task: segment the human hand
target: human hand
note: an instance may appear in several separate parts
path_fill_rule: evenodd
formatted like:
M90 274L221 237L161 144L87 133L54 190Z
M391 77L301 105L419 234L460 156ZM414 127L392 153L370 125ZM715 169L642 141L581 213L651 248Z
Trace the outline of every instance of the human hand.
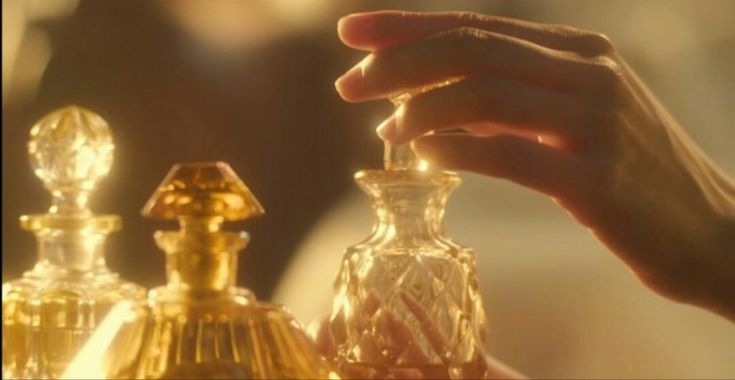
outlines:
M470 171L507 179L549 195L588 228L650 288L671 299L706 307L735 321L735 185L694 143L622 59L608 38L600 34L558 25L552 25L467 13L414 13L387 11L350 15L340 20L339 33L343 42L354 48L371 52L364 60L337 80L336 87L345 101L358 102L383 98L453 79L460 81L410 97L378 129L379 136L390 143L401 144L412 140L419 155L444 168ZM432 131L462 128L470 133L436 133Z

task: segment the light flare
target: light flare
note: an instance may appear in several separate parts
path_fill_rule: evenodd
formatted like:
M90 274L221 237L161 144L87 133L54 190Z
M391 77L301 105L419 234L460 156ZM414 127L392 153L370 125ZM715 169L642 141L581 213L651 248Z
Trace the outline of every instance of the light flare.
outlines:
M95 331L87 342L76 356L60 379L85 379L106 379L105 361L105 357L116 335L123 325L135 318L135 313L133 309L133 303L130 301L121 301L114 306Z

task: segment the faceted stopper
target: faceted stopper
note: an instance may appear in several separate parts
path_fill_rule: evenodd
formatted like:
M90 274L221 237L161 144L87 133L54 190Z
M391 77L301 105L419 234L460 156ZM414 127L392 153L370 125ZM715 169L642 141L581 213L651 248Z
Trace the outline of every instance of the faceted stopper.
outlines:
M44 183L50 191L90 191L99 180L108 174L112 163L114 147L109 126L99 115L82 107L69 106L50 113L35 124L31 130L31 138L28 145L30 159L35 173Z
M228 164L221 162L178 164L174 166L144 207L142 211L143 216L154 218L174 220L202 219L206 220L216 218L227 221L241 220L264 214L264 209L249 189L235 173Z
M43 182L45 186L52 194L54 203L49 212L53 214L68 215L87 214L87 195L95 186L99 180L108 174L112 163L114 147L109 126L100 116L84 108L76 106L69 106L48 114L32 127L28 147L29 156L34 172Z
M114 215L93 215L88 206L89 192L93 190L97 182L109 172L113 157L114 146L108 124L98 115L84 108L76 106L69 106L50 113L35 124L31 129L28 149L30 161L35 174L41 179L52 196L52 204L47 214L33 215L25 215L20 218L22 228L34 231L49 229L76 230L89 229L96 232L109 232L120 228L120 218Z

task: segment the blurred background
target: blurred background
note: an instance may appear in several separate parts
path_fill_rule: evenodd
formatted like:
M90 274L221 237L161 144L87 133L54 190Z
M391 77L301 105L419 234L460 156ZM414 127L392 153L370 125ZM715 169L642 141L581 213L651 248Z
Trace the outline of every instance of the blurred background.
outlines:
M335 31L338 18L352 12L381 9L432 10L465 10L569 25L605 33L688 132L727 173L735 176L735 96L735 2L726 0L516 1L366 1L304 0L243 1L226 0L92 1L66 0L3 0L2 249L3 281L16 277L33 265L36 251L34 237L18 228L19 215L45 211L50 199L29 168L25 147L31 125L49 111L72 103L87 107L103 116L111 126L117 148L112 172L92 198L95 212L121 214L125 228L110 237L107 247L108 265L125 277L148 287L164 282L164 255L153 246L153 230L176 227L142 219L139 210L175 162L227 160L264 204L266 217L231 227L247 229L254 238L240 258L239 283L253 289L259 297L286 303L305 324L330 309L331 287L343 249L367 236L373 218L367 201L350 180L355 170L380 167L382 146L373 129L393 109L386 101L355 105L340 101L332 82L363 56L340 44ZM450 200L446 224L451 237L478 250L478 263L491 330L490 350L504 361L533 377L624 377L735 378L735 325L702 310L664 300L641 286L621 263L547 198L502 181L466 175L464 184Z

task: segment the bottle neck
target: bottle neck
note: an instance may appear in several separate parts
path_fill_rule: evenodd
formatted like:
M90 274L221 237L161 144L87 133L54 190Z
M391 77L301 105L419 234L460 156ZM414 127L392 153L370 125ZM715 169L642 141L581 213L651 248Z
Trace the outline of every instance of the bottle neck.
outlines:
M418 241L435 242L443 241L443 219L446 202L450 193L459 183L459 178L453 173L440 172L430 173L410 171L389 171L367 171L358 173L357 181L370 197L376 214L376 221L374 227L374 236L385 242L391 241L399 243L404 242L409 246L415 246Z
M384 233L395 239L399 239L407 237L432 239L443 235L444 199L438 199L437 194L410 194L400 191L393 193L389 191L380 198L373 198L373 206L376 215L375 228L376 232Z
M237 271L237 252L246 246L249 239L247 234L220 231L210 232L203 230L184 230L180 231L159 231L154 235L158 246L167 253L166 271L167 275L167 287L172 290L195 294L227 291L235 286Z
M89 195L87 191L64 191L53 189L51 190L52 200L52 204L49 209L48 213L51 215L66 216L66 217L73 216L82 217L87 216L91 216L92 214L87 204L88 202Z
M46 273L108 273L104 256L105 241L108 235L108 231L95 231L72 229L60 229L50 228L34 231L37 237L39 260L34 269L35 275L39 272Z

